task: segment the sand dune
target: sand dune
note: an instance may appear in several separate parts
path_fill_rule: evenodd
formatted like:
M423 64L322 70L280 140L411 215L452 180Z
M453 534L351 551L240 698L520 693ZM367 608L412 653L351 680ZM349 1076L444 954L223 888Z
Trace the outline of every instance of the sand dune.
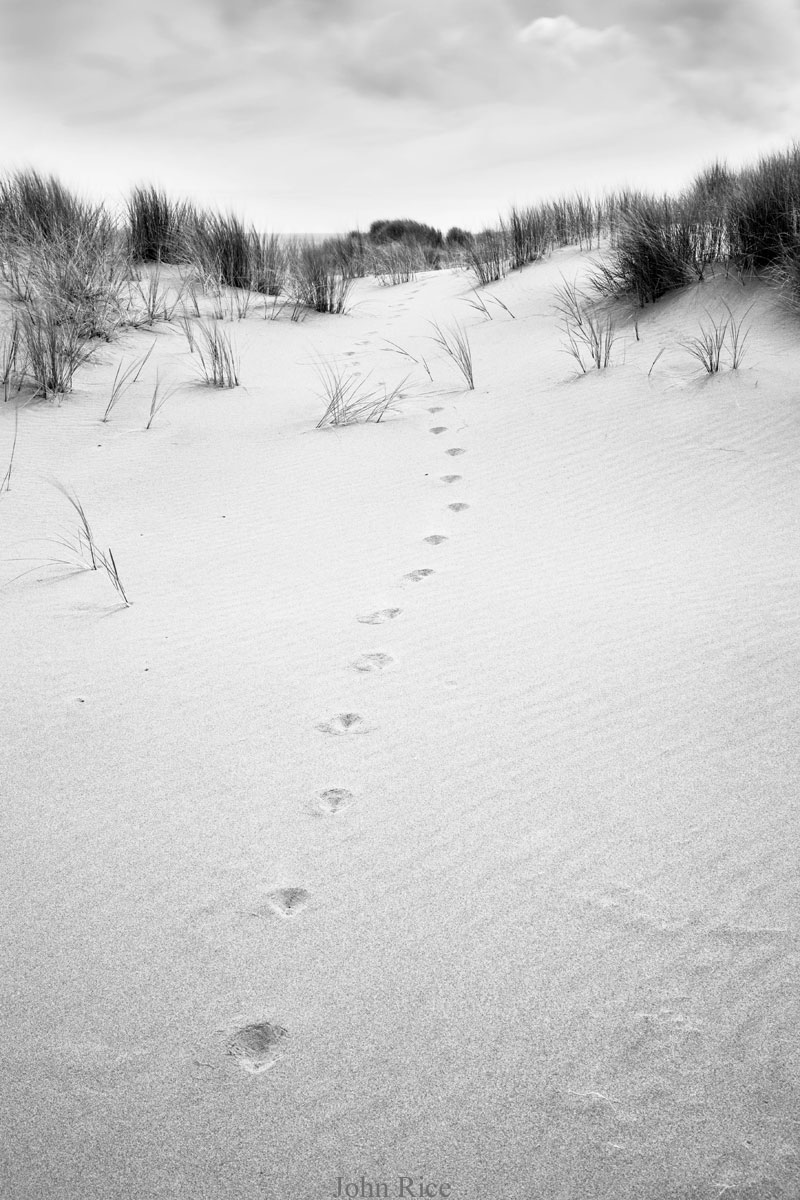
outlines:
M800 1197L797 807L798 774L800 358L795 325L758 286L713 279L661 304L621 330L611 369L576 378L553 312L554 286L585 271L587 258L567 250L494 286L506 306L488 320L467 306L469 276L443 271L391 289L361 280L348 316L235 323L243 387L226 393L199 386L185 339L168 326L130 335L120 349L133 356L157 340L150 371L101 424L119 349L85 370L65 403L22 408L12 489L2 499L3 806L4 1194L29 1200L207 1198L312 1200L433 1185L454 1200L540 1196L549 1200L754 1200ZM391 388L412 370L397 410L380 423L318 431L317 358L332 356ZM753 326L743 368L706 379L678 343L723 299ZM126 610L104 573L48 566L75 518L53 478L80 497L101 546L111 545L132 604ZM477 382L473 392L430 340L429 320L468 324ZM144 432L154 367L181 388ZM433 379L387 346L388 340L427 360ZM2 454L14 428L7 411L0 423Z

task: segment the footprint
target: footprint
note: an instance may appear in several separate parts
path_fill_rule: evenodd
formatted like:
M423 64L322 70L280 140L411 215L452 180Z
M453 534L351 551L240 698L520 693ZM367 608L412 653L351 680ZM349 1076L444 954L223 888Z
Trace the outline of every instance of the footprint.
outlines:
M321 792L314 802L314 811L320 816L333 816L348 809L354 801L354 794L346 789L332 788Z
M460 512L465 510L469 508L469 504L462 502L456 502L448 505L447 508L455 512Z
M460 475L455 474L451 474L440 477L442 481L448 484L451 484L457 481L460 481L463 477Z
M466 450L463 448L454 447L456 448L449 448L444 452L450 456L458 456L466 453Z
M433 569L427 568L422 568L413 571L405 575L403 579L412 582L417 582L433 574L434 573Z
M362 672L370 672L379 671L390 665L394 660L391 655L381 652L372 652L363 654L350 664L355 669Z
M438 545L448 540L447 535L435 534L426 536L423 540L427 543L433 545Z
M307 890L297 887L286 887L273 890L267 894L267 900L270 910L281 917L287 918L295 916L305 908L309 900L309 894Z
M259 1074L274 1066L284 1052L283 1041L288 1035L287 1030L282 1026L268 1022L264 1022L247 1026L241 1029L230 1038L227 1044L227 1054L233 1057L241 1069L253 1074Z
M443 406L435 406L428 408L428 412L433 414L438 412L443 411Z
M321 723L316 726L319 731L337 736L346 735L364 734L370 732L370 728L359 714L349 712L334 715L329 721Z
M446 431L447 431L447 427L439 426L429 428L429 432L435 435L438 435Z
M379 624L396 618L403 611L399 608L390 608L388 609L380 610L371 614L360 616L356 618L360 623L375 624Z

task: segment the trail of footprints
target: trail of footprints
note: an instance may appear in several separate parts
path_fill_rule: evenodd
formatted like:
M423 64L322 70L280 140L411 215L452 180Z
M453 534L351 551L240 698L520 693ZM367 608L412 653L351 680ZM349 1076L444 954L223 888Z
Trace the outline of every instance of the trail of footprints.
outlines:
M228 1038L226 1051L242 1071L256 1075L266 1072L278 1062L285 1052L288 1030L270 1019L243 1027ZM309 892L301 887L289 886L274 889L265 895L266 905L261 914L284 920L293 919L303 912L310 900ZM311 815L321 819L334 819L349 809L355 801L354 793L346 788L335 787L322 790L314 797L310 807ZM327 736L346 737L368 734L375 729L357 712L340 712L317 724L316 729ZM384 651L365 651L349 664L352 669L363 674L380 673L394 665L394 657ZM368 625L379 625L395 620L403 611L398 607L389 607L356 616L357 622ZM419 583L435 573L431 567L413 569L401 578L400 586ZM448 534L433 533L423 538L425 544L436 547L448 541ZM448 512L461 513L470 507L466 502L458 501L447 504ZM460 482L463 477L458 474L447 474L440 477L443 483L450 485ZM449 457L457 457L467 453L465 448L456 446L444 450ZM447 432L447 426L437 425L428 430L436 437ZM432 406L427 411L432 414L443 412L442 406Z

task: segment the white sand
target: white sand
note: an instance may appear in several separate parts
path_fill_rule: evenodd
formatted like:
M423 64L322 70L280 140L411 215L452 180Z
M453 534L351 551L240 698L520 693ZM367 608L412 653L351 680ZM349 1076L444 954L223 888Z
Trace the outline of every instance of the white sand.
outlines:
M512 308L489 322L464 304L471 277L447 271L395 289L360 282L348 316L236 323L243 387L227 393L196 386L184 337L166 325L141 380L100 423L119 356L144 353L153 334L133 333L82 372L65 403L23 407L11 491L0 499L2 807L3 1195L26 1200L321 1199L364 1177L398 1197L400 1176L451 1185L450 1200L759 1200L800 1196L797 822L800 522L800 343L796 325L760 287L714 280L641 314L639 342L628 325L611 370L576 379L552 310L553 286L585 270L587 258L568 251L490 288ZM428 357L435 382L416 370L397 413L382 423L319 432L314 355L333 355L393 386L412 365L382 348L386 337ZM725 298L754 325L743 369L707 380L677 343ZM54 479L76 491L103 547L110 544L132 604L124 610L105 574L46 566L76 522ZM455 315L468 323L475 361L474 393L423 336ZM143 432L155 368L183 387ZM0 476L14 435L11 402L0 413ZM358 620L392 608L400 614L379 624Z

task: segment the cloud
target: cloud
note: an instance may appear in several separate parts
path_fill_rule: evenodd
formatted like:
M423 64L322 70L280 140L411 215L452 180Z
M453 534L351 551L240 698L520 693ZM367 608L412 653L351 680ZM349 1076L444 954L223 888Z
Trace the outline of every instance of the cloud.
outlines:
M581 56L589 53L612 52L629 48L632 42L630 35L618 25L600 29L581 25L564 14L555 18L539 17L521 29L517 36L521 42L537 46L568 58Z
M0 52L0 129L8 155L53 154L52 170L74 163L131 163L142 178L154 168L203 188L260 189L271 195L309 195L318 206L367 194L386 198L402 179L425 194L445 195L456 177L460 195L495 195L498 206L511 187L522 202L539 185L556 189L616 174L677 162L690 174L696 163L771 139L789 140L800 126L800 17L796 0L671 0L561 0L554 8L540 0L169 0L59 0L0 0L5 16Z

